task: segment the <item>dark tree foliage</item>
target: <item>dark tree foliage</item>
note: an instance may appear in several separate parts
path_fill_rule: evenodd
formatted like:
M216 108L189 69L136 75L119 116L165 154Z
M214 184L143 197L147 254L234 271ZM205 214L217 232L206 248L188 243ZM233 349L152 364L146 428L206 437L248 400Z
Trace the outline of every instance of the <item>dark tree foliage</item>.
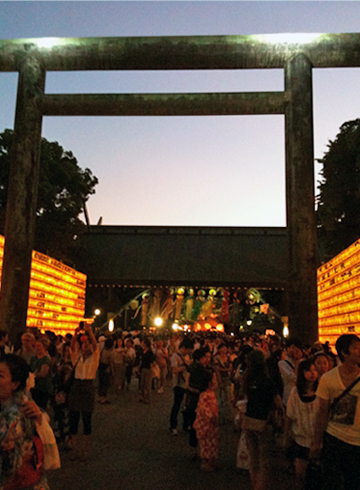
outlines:
M343 124L335 140L329 142L328 150L323 159L319 160L323 167L321 172L322 178L319 184L319 189L317 214L319 249L319 254L322 261L327 261L347 247L360 237L360 118Z
M85 224L78 218L84 206L90 195L94 194L98 180L87 167L84 171L79 166L76 159L70 151L66 151L56 142L50 142L42 137L41 146L41 156L40 175L37 210L35 249L72 265L78 256L77 238L85 229ZM13 132L7 129L0 136L0 233L4 233L8 181L9 177L10 161L9 150L10 152Z

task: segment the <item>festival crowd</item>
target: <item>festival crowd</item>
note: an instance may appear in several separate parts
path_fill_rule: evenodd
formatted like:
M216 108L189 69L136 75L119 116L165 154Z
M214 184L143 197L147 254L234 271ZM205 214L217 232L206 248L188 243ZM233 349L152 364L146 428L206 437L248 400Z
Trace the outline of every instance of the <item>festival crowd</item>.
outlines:
M90 326L82 322L72 335L42 334L35 329L28 329L15 345L9 346L6 332L0 332L0 490L49 490L44 471L60 467L59 451L69 451L70 459L88 460L91 449L94 405L111 403L108 398L110 386L118 392L139 391L139 402L149 405L166 390L173 390L173 402L169 417L169 437L177 437L179 421L189 437L189 458L199 459L201 471L212 472L217 468L221 449L219 433L221 425L230 425L240 433L236 460L237 468L249 471L253 490L269 489L273 451L281 451L292 469L295 489L360 490L360 366L360 339L354 334L341 335L336 341L335 352L326 344L303 345L297 338L282 339L276 335L266 337L258 333L242 338L218 332L188 332L160 336L149 333L123 332L95 337Z

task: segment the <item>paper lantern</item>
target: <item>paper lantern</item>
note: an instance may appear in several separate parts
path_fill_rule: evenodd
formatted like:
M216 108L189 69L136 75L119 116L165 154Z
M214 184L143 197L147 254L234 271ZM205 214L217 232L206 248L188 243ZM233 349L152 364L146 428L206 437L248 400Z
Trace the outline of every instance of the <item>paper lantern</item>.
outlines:
M43 331L48 330L53 331L54 333L63 335L74 332L78 325L84 318L86 286L86 275L81 273L54 259L44 254L34 251L33 250L32 255L29 297L27 315L27 327L36 327ZM0 236L0 277L1 279L2 261L5 238Z

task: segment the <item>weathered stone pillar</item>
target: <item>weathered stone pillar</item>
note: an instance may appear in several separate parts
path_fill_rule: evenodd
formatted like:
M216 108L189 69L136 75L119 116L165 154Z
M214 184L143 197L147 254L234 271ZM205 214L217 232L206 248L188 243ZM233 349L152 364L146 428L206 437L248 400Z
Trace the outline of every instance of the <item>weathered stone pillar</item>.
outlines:
M11 164L8 193L5 233L5 245L2 276L0 312L0 328L9 332L9 337L13 342L25 328L26 322L31 264L31 257L34 240L37 196L39 175L42 116L35 104L35 97L44 92L45 78L45 71L37 59L32 56L24 58L19 74L14 133L14 138L11 153Z
M317 308L316 255L317 257L316 224L314 206L314 166L313 143L312 66L307 57L299 53L289 60L285 67L285 89L289 96L290 101L285 114L286 136L286 186L287 208L287 224L289 236L289 269L288 292L289 322L290 335L311 343L318 338Z

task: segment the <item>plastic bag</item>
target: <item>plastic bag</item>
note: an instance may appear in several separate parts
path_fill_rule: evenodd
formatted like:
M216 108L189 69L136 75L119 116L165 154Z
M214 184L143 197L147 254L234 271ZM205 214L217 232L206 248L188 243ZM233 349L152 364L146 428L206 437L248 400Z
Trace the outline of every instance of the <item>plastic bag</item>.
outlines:
M36 421L36 428L39 436L43 444L44 453L44 457L43 466L44 470L53 470L57 469L61 467L60 457L55 437L53 432L44 414L40 423Z

